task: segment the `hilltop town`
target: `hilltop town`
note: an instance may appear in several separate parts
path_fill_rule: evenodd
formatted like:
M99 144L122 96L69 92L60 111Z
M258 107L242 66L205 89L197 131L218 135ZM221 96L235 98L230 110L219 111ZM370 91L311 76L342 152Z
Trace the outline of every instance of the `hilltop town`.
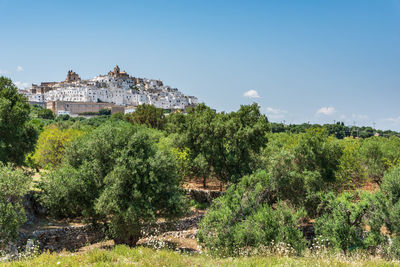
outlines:
M68 71L66 79L60 82L42 82L40 85L34 84L26 90L19 91L26 96L31 104L35 104L50 109L57 115L75 115L93 112L97 112L102 109L111 109L113 113L118 112L130 113L134 111L138 105L145 104L150 104L170 112L177 110L183 111L189 106L193 106L197 104L197 98L193 96L186 96L177 89L166 85L160 80L132 77L123 70L122 72L117 64L112 72L111 70L107 75L100 75L88 80L82 80L78 74L71 70Z

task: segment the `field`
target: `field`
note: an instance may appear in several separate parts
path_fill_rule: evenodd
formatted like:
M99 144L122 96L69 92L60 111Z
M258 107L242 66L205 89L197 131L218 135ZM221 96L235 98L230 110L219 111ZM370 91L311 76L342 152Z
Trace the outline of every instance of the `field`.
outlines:
M81 253L72 254L70 253L63 253L55 254L45 253L35 258L28 259L4 264L1 266L111 266L109 265L118 266L400 266L399 262L389 262L374 258L365 259L359 258L348 258L332 256L318 257L280 257L276 256L260 257L217 258L204 255L181 254L170 250L156 250L143 247L131 248L124 246L117 246L109 250L103 249L96 249Z

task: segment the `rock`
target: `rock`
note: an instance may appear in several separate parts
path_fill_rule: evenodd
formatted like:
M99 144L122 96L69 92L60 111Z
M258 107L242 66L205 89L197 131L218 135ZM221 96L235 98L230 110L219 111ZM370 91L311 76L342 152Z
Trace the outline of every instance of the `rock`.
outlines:
M34 251L35 247L35 243L33 239L28 239L25 247L25 251L29 253L30 252Z

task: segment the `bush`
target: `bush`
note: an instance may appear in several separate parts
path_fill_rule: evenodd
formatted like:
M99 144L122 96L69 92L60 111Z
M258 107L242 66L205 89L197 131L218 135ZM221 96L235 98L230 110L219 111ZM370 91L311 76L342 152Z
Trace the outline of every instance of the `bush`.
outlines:
M395 167L391 171L386 173L383 178L381 188L382 188L381 192L377 192L375 200L376 206L374 216L374 231L380 233L380 229L383 225L387 230L388 234L393 237L400 236L400 167Z
M198 236L199 242L203 245L212 253L222 255L236 255L244 250L253 250L260 246L268 247L281 242L290 245L298 254L305 248L305 241L302 237L302 232L298 230L299 220L304 213L300 210L295 212L283 202L275 203L274 194L271 188L270 181L270 177L266 172L262 171L255 174L243 177L237 185L232 185L228 190L225 195L215 200L205 217L200 223Z
M269 170L271 178L271 186L276 192L276 196L281 200L289 200L291 204L297 207L304 207L311 218L317 214L317 208L320 200L319 195L324 192L328 191L336 186L335 181L336 180L335 173L339 166L339 160L342 154L342 149L337 140L333 137L328 136L326 131L322 128L313 128L307 130L303 133L297 135L281 134L272 137L271 141L263 152L263 165L259 165Z
M0 248L8 243L8 242L13 241L18 237L18 231L20 227L26 220L25 211L23 205L23 198L29 188L31 180L30 177L26 176L21 170L15 170L9 165L5 165L0 162L0 234Z
M353 138L346 138L340 143L343 147L343 153L340 159L338 170L336 172L336 178L337 180L335 188L339 189L353 189L362 186L366 180L367 176L366 169L362 164L360 153L361 141L357 139Z
M47 207L51 215L60 218L72 218L80 216L91 219L95 221L98 217L93 209L94 201L99 194L99 186L93 178L94 176L100 174L94 169L92 169L93 166L86 165L86 170L83 165L81 169L76 169L68 165L65 165L51 172L44 176L39 184L39 188L44 192L40 195L40 199L44 206Z
M326 195L321 203L319 208L322 215L315 220L315 229L316 235L325 240L328 240L330 245L332 248L341 250L345 253L356 248L366 248L366 238L368 234L364 229L366 215L369 210L369 199L367 195L362 195L355 193L346 193L336 196L332 193Z
M360 149L360 153L363 164L367 167L367 173L370 179L371 179L375 182L380 185L385 171L385 163L383 147L383 142L386 141L382 138L376 137L372 137L364 140Z
M46 176L41 185L43 192L42 201L55 215L64 216L82 216L93 221L101 219L110 224L111 237L118 243L123 243L134 246L140 237L140 229L144 223L152 222L159 217L170 219L182 214L185 210L184 194L180 186L181 180L177 173L175 158L166 150L160 150L157 144L162 134L156 130L141 126L133 126L126 122L120 121L114 121L101 126L89 134L73 141L66 151L65 159L62 167Z

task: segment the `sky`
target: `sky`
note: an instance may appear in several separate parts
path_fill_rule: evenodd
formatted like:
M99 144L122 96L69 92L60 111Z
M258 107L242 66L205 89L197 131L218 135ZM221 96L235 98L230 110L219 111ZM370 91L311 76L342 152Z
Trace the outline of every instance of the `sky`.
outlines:
M0 0L0 75L10 77L19 88L46 81L60 81L65 79L68 70L72 69L85 79L101 74L105 74L117 64L132 76L160 79L166 84L177 88L187 95L192 95L218 111L235 111L243 104L258 103L270 121L289 123L330 123L343 120L347 125L369 125L381 129L400 130L400 0L265 0L261 1L253 0L188 0L74 1L46 1Z

